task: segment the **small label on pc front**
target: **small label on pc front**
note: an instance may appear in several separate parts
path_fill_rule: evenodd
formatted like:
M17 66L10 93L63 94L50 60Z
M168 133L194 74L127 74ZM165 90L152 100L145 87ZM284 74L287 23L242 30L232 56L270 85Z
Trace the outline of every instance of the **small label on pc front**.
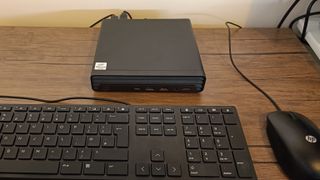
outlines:
M96 62L95 65L94 70L106 70L107 68L107 62Z

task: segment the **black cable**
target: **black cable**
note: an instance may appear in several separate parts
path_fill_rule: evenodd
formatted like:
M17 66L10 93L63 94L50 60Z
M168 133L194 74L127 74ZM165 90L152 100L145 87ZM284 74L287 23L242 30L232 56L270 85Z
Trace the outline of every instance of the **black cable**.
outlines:
M232 65L239 74L250 84L256 89L264 95L273 105L278 111L281 111L281 109L271 96L270 96L264 91L253 82L240 71L235 63L233 59L232 49L231 34L231 29L229 25L230 24L235 26L241 29L242 27L234 23L230 22L226 22L225 25L227 26L228 30L228 37L229 55Z
M302 33L300 39L302 40L300 41L305 41L305 38L308 25L311 12L313 5L319 0L312 0L308 7L305 19Z
M301 19L302 19L306 17L306 14L305 14L303 15L302 15L298 17L291 21L290 25L289 26L290 29L292 29L294 24ZM320 15L320 11L318 12L314 12L310 13L310 16L319 15Z
M124 11L122 12L128 15L130 19L133 19L132 15L127 11Z
M69 97L53 100L49 100L37 98L30 97L16 96L8 96L0 95L0 99L18 99L29 100L42 102L47 103L56 103L64 101L73 100L90 100L101 101L117 103L127 105L131 105L128 103L123 101L115 100L108 98L90 97Z
M282 18L277 27L277 28L281 28L282 25L288 16L295 7L299 2L301 0L295 0L294 2L289 8L286 12L284 16Z
M115 16L115 14L110 14L100 19L91 25L90 24L90 28L92 28L99 23L105 19L106 19L110 17Z

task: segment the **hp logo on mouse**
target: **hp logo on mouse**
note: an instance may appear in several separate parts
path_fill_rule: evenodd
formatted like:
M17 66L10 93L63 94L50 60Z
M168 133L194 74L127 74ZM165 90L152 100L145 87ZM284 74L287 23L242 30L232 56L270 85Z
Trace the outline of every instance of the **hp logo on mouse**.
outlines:
M315 137L311 135L306 135L305 138L307 142L312 143L316 143L317 141L316 137Z

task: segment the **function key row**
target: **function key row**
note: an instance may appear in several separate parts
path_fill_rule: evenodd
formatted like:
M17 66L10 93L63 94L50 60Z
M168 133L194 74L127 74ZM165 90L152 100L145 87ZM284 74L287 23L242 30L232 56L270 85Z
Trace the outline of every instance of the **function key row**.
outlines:
M71 106L73 107L65 106L40 106L36 105L30 106L15 106L1 105L0 108L0 112L7 111L24 112L83 112L81 113L88 112L100 112L115 113L113 112L122 113L127 113L129 112L129 108L124 106L125 107L118 107L98 106Z
M186 108L181 108L180 111L182 113L193 113L193 112L197 114L205 114L203 113L218 114L222 113L225 114L233 114L235 112L234 108L230 107L220 108L220 107L202 108L201 107L197 108L185 107Z

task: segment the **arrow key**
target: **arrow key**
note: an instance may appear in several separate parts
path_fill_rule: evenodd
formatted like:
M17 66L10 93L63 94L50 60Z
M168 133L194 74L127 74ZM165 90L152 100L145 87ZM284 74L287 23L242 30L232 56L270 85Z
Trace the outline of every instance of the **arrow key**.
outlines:
M137 163L136 166L136 175L139 176L149 176L150 173L149 168L149 164L145 163Z
M168 176L177 177L181 177L181 168L180 164L168 164L167 166Z
M166 175L165 166L164 164L153 164L151 165L152 169L152 176L164 176Z

